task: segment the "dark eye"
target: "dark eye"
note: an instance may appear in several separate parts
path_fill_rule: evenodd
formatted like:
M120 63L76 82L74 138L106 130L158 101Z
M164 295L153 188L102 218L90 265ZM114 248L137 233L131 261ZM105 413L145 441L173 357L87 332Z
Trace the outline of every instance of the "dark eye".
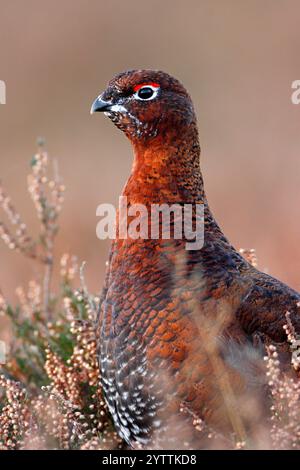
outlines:
M154 90L152 88L148 87L144 87L139 90L137 94L138 97L143 100L147 100L151 98L154 94Z
M134 88L135 93L134 95L135 99L143 101L152 100L156 97L158 93L160 88L158 84L153 83L153 84L138 85L135 89Z

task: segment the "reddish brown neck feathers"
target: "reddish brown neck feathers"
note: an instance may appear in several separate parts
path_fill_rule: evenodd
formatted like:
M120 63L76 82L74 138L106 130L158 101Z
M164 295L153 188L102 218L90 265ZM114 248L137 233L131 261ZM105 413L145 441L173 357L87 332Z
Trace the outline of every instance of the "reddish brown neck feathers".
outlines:
M152 203L161 202L203 202L205 198L202 177L200 169L200 149L196 122L192 122L181 129L174 127L160 134L151 141L140 141L137 139L133 139L134 157L131 175L124 189L123 194L127 196L131 202L148 202Z

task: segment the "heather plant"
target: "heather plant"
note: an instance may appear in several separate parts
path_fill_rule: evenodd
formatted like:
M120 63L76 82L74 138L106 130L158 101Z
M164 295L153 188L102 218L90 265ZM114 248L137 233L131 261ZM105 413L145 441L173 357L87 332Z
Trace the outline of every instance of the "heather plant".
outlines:
M0 314L8 318L12 329L11 341L8 346L6 362L0 367L0 450L36 449L114 449L123 448L124 444L117 435L102 394L98 367L95 325L100 306L100 297L89 292L84 279L84 262L80 267L75 256L64 254L60 261L60 292L53 291L54 244L58 231L58 220L63 204L65 188L60 179L55 162L50 172L50 160L41 141L38 151L31 161L31 170L28 179L28 189L40 222L40 232L37 239L31 236L28 229L4 188L0 184L0 203L6 222L0 221L0 236L8 248L28 257L39 266L40 277L31 281L27 287L16 287L17 305L12 305L0 290ZM288 372L280 367L280 356L276 346L271 344L266 348L263 372L270 404L270 413L254 423L254 429L245 424L243 407L248 409L248 414L253 415L257 405L255 397L245 396L242 404L231 406L236 399L221 361L217 357L214 339L222 325L207 325L207 331L203 329L203 342L208 358L211 362L224 396L233 430L225 434L210 428L196 415L189 416L207 448L243 449L264 448L300 449L300 397L298 339L287 311L285 329L291 348L291 367ZM252 265L257 266L255 250L240 250ZM183 402L181 412L185 415L188 411Z
M0 236L9 249L18 251L38 264L42 280L32 280L27 289L19 286L16 290L18 305L12 306L0 292L0 312L9 318L12 328L12 338L8 350L6 363L2 367L0 379L0 449L100 449L121 447L122 443L115 432L104 401L99 383L99 370L96 357L95 322L99 305L99 298L90 294L84 284L83 265L79 271L76 257L65 254L60 261L61 288L57 294L52 289L52 276L54 263L53 248L58 229L58 218L62 207L65 189L54 166L54 177L49 177L49 157L41 144L37 153L31 161L31 172L28 178L28 189L33 201L40 223L40 233L38 239L33 239L8 195L0 185L0 204L8 223L0 222ZM77 289L74 280L78 274L79 279Z

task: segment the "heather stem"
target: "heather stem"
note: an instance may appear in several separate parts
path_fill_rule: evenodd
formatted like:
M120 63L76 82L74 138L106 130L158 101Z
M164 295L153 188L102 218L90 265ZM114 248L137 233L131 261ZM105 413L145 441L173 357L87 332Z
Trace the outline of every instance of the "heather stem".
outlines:
M43 288L44 310L47 321L51 321L50 297L51 289L51 284L53 269L53 257L52 253L48 253L45 265L44 277L43 282Z

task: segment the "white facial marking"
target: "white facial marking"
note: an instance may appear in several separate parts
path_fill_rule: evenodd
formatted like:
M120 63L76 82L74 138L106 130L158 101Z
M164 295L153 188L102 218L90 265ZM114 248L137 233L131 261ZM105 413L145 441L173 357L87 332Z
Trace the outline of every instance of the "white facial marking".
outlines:
M142 101L149 101L155 99L158 93L159 89L160 88L149 84L142 87L137 90L134 95L133 95L135 99ZM148 98L143 98L139 96L139 92L144 89L148 89L149 87L153 92L152 96L151 96Z
M110 107L110 111L122 113L127 113L127 112L126 108L123 105L115 104Z

